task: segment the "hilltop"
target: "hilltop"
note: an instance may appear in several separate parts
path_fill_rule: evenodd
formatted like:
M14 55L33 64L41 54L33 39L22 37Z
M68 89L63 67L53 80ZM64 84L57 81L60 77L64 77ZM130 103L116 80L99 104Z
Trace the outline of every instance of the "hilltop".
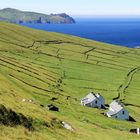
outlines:
M0 19L1 21L5 21L13 23L28 23L43 24L47 23L48 24L56 23L57 24L70 24L75 23L75 20L71 17L68 15L64 13L58 14L53 14L47 15L45 14L32 12L22 11L15 9L10 8L7 8L0 10Z
M9 23L0 22L0 102L0 124L0 139L10 139L14 140L19 139L42 140L94 140L92 139L99 140L138 140L139 136L130 133L129 130L140 126L140 104L139 100L140 96L139 92L140 90L140 49L134 49L103 43L63 34L41 31L32 29ZM102 113L108 111L89 108L80 105L80 99L92 91L99 92L106 100L106 104L111 103L114 98L122 101L132 117L137 121L135 122L123 121L105 117ZM59 108L59 111L50 111L44 107L51 104ZM72 132L63 128L61 124L65 122L68 123L72 128Z

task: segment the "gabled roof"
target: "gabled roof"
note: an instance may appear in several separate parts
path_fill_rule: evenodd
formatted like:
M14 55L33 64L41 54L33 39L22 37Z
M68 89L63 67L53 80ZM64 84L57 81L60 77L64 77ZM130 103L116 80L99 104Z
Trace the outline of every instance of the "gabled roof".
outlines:
M91 92L92 93L90 93L85 97L92 100L97 98L96 97L95 94Z
M122 110L123 109L123 105L119 102L115 100L116 101L114 101L110 104L109 111L106 113L111 116L112 116L116 114Z
M81 99L83 101L84 101L85 104L91 103L92 101L96 99L95 95L93 93L89 93L86 97Z
M103 100L103 97L99 94L95 94L92 92L90 93L86 96L86 97L81 99L83 102L84 100L85 105L86 104L90 103L96 99L100 101L101 100Z

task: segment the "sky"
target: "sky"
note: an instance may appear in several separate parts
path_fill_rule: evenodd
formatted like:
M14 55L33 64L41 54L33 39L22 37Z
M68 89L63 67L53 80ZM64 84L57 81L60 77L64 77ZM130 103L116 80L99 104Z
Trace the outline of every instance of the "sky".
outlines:
M140 17L140 0L0 0L0 9L7 8L14 8L27 11L33 11L47 14L54 13L64 13L64 12L71 15L86 15L90 16L107 15L117 15L121 16L125 15L129 15L133 16L133 15L137 16L138 14Z

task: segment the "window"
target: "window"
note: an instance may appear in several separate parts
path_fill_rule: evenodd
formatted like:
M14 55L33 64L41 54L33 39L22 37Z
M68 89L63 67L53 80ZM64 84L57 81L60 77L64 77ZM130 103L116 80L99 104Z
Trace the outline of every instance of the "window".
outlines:
M125 113L125 111L122 111L123 116Z
M117 118L117 116L114 117Z
M97 104L98 103L96 99L95 103Z

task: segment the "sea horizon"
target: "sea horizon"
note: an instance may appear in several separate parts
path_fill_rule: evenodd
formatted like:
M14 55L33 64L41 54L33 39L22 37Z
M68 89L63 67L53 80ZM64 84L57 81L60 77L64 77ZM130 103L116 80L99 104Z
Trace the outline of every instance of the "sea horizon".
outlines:
M77 17L76 19L75 17L76 23L77 24L21 24L24 26L41 30L55 32L67 34L76 36L88 39L99 41L106 43L117 45L134 48L140 46L140 17L130 18L132 17L119 18L121 17L110 17L106 18L98 17L85 17L87 18L81 17Z

